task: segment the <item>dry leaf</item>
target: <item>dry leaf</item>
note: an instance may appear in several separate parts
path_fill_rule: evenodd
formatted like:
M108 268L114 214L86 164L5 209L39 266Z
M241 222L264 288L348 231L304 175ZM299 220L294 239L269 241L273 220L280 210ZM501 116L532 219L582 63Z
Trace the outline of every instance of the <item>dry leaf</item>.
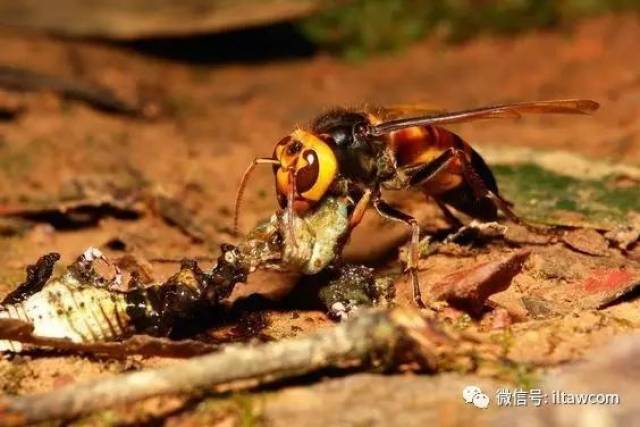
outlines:
M607 255L609 244L603 235L593 229L577 229L575 230L567 231L562 237L562 241L568 246L576 251L590 255L599 256Z
M504 259L497 261L482 263L470 268L448 275L442 281L431 287L430 292L433 299L438 300L446 300L455 305L459 305L476 314L483 308L486 301L489 296L508 288L514 276L520 272L524 263L530 255L530 251L524 250L515 253Z

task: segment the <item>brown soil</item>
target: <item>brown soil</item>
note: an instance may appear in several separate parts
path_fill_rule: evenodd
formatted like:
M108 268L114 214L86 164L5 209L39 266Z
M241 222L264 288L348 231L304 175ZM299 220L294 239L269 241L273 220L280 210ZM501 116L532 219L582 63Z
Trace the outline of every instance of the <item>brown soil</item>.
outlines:
M476 123L457 127L470 143L483 145L502 144L569 150L594 158L640 164L640 55L635 54L640 36L639 20L624 16L613 16L582 23L569 33L539 32L508 39L484 38L455 47L431 40L412 46L408 50L354 64L323 55L296 60L258 64L189 65L151 57L126 49L90 42L62 41L35 35L0 33L0 63L101 83L130 101L144 96L158 101L165 112L157 120L145 121L98 112L81 103L60 100L56 95L1 93L0 102L20 102L27 110L16 120L0 123L0 195L5 206L25 206L37 201L56 201L74 179L90 177L99 180L144 180L156 192L168 195L181 202L199 223L206 239L199 244L153 214L134 220L104 218L95 226L60 231L44 223L20 235L0 239L0 291L6 292L22 279L24 266L48 251L60 252L64 263L70 262L89 245L104 248L109 256L123 254L104 245L119 238L129 250L151 258L216 257L219 243L235 240L231 235L233 199L241 173L253 157L270 154L273 145L294 126L304 123L331 106L420 102L453 109L517 100L582 97L598 100L603 106L594 118L572 117L528 118L518 122ZM562 318L550 327L546 320L531 320L515 328L507 351L515 361L550 364L580 358L594 345L606 342L611 335L640 327L636 303L628 302L599 311L592 306ZM77 356L36 355L0 362L2 391L11 394L33 393L134 368L171 362L158 359L113 362ZM195 405L182 398L157 399L77 422L82 425L152 421L168 425L233 424L245 415L245 397L239 397L232 405L207 402ZM512 302L524 294L547 295L546 285L561 275L563 280L583 279L586 273L568 268L580 264L582 268L597 267L601 259L558 244L546 247L526 243L519 246L535 249L522 277L498 299L514 318L525 309ZM265 319L244 319L231 335L242 336L249 330L269 338L289 337L332 324L321 311L297 309L265 312ZM502 241L472 248L445 249L423 261L423 282L430 283L475 261L495 260L512 250ZM402 241L403 230L385 224L369 215L347 251L354 259L372 261ZM257 172L247 190L240 226L245 231L274 210L273 178L267 167ZM280 423L289 416L287 405L304 398L306 392L296 389L283 392L263 415ZM444 225L434 208L413 205L424 219L427 230ZM157 279L176 269L174 264L154 264ZM406 282L400 280L399 303L408 303ZM620 253L613 251L606 266L623 263ZM379 247L370 247L369 233L380 233ZM491 318L479 323L479 330L490 329ZM440 411L456 412L451 405L440 406ZM308 392L311 399L327 390ZM554 311L569 313L561 303Z

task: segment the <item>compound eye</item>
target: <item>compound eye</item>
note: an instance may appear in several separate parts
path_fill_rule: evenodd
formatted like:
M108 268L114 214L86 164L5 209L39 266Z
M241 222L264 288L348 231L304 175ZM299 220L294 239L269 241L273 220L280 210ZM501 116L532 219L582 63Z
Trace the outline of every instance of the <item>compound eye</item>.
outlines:
M299 141L295 140L289 144L287 148L287 154L292 156L297 154L302 150L303 146L303 144Z
M318 142L313 149L303 150L301 158L303 161L303 166L298 169L296 173L296 189L306 200L315 202L320 200L329 189L335 178L338 172L337 160L331 148L326 143Z
M319 164L317 154L312 150L307 150L302 154L306 162L306 165L299 169L296 174L296 185L298 192L303 193L308 191L314 187L318 179L321 165Z
M274 150L272 157L275 159L281 160L284 151L285 151L289 144L292 140L291 136L288 135L283 138L275 145Z

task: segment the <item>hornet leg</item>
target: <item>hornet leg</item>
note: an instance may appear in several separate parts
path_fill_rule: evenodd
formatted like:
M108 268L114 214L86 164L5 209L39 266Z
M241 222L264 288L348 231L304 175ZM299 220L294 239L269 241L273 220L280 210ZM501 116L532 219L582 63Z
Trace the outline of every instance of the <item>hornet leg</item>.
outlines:
M488 189L481 177L480 177L471 164L464 152L460 150L455 150L454 155L460 162L465 179L472 189L477 198L487 197L495 204L497 208L503 212L511 221L517 224L521 224L522 222L518 216L512 211L510 203L495 193Z
M371 200L372 191L368 188L357 202L353 212L350 219L350 228L353 228L359 224L363 218L367 208L368 208Z
M446 221L452 228L457 229L462 228L463 224L449 209L446 205L437 199L433 199L437 205L440 209Z
M454 148L450 148L444 152L438 157L419 170L415 172L410 182L411 186L418 185L426 185L437 180L444 173L462 173L464 180L471 188L476 198L481 198L486 197L514 223L521 224L522 222L511 209L511 203L507 201L489 189L468 159L464 151Z
M419 259L419 236L420 228L415 218L396 209L389 205L377 195L373 200L374 207L381 216L390 220L404 223L411 228L411 233L410 252L407 263L406 271L410 273L413 291L413 298L416 304L421 308L425 308L425 304L422 300L421 291L417 274L417 266Z

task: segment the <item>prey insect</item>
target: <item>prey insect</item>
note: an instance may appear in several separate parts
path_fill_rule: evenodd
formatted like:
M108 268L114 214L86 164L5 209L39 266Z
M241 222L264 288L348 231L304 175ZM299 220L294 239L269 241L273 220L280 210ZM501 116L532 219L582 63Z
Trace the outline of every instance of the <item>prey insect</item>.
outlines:
M32 324L35 337L62 338L75 343L90 343L121 340L135 334L144 334L154 336L169 336L177 324L195 322L203 312L222 309L237 284L247 281L248 276L259 270L268 270L282 274L279 279L296 281L301 275L315 275L326 269L330 271L329 291L321 299L334 317L343 317L355 308L352 293L361 297L355 302L362 303L363 297L373 303L386 290L377 285L370 269L336 262L349 230L348 207L350 203L346 198L326 197L314 211L294 218L294 233L298 244L295 249L283 238L284 224L288 224L287 211L274 215L267 221L257 226L236 246L223 244L216 264L210 271L202 271L194 260L184 260L179 271L162 283L144 287L133 274L125 290L121 290L122 274L117 266L95 248L89 248L59 276L52 276L59 255L54 253L43 256L37 263L28 267L26 280L0 302L0 319L12 319ZM0 351L20 352L22 343L0 339ZM98 261L110 266L114 274L106 277L95 268ZM338 286L341 292L331 292ZM351 289L351 295L344 290Z
M184 260L178 272L163 283L154 286L144 287L137 283L137 278L133 276L130 283L131 289L125 292L115 289L113 279L106 278L95 270L95 261L109 262L96 248L89 248L60 276L52 277L54 265L59 258L59 254L53 253L41 257L37 263L28 267L26 281L0 302L0 319L15 319L31 324L34 329L34 335L49 338L62 338L77 343L90 343L119 340L134 334L145 334L153 336L168 336L177 322L192 318L198 311L219 305L221 300L228 296L236 283L246 279L247 270L235 262L236 248L226 247L219 259L217 266L208 273L203 272L194 261ZM0 351L20 352L23 346L17 342L0 340Z
M351 229L360 222L367 208L371 205L384 218L406 224L411 229L410 252L406 268L411 277L414 300L419 306L424 307L416 270L418 261L419 225L413 217L393 207L383 200L380 190L403 190L419 187L427 197L435 201L449 222L459 226L460 222L449 207L478 220L495 221L500 210L510 220L520 222L512 209L512 204L502 197L493 174L481 156L459 136L441 126L483 119L516 118L528 113L589 114L598 109L598 103L590 100L554 100L547 101L514 103L454 112L428 114L416 108L378 108L362 111L339 109L324 114L315 119L308 128L296 129L277 143L271 157L254 159L243 176L236 199L236 225L242 195L251 171L259 164L271 164L275 175L277 199L281 207L289 212L288 235L293 236L292 218L311 209L328 194L348 197L355 202L349 214Z

